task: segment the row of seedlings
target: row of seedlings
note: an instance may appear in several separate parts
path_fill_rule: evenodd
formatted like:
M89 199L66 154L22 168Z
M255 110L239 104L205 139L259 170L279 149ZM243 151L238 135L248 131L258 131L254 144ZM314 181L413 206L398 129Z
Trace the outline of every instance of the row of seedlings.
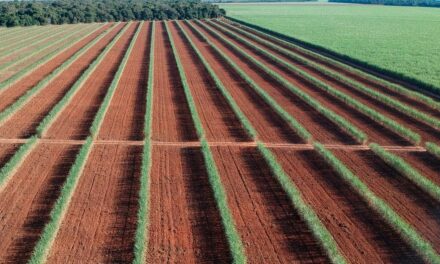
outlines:
M246 263L246 257L244 253L243 245L239 235L238 235L232 215L228 206L226 194L222 183L209 145L205 137L205 133L192 96L180 58L167 22L164 22L175 60L185 95L195 127L201 146L201 150L205 163L206 168L208 175L208 179L214 194L214 197L221 217L223 228L224 229L229 246L230 252L234 263Z
M35 32L35 31L39 32L41 30L47 30L47 27L34 26L32 27L16 27L11 29L5 30L2 33L2 39L0 39L0 45L3 47L4 44L15 43L18 39L18 41L22 39L23 39L24 36L28 36L30 31L31 32Z
M79 39L61 47L50 53L44 56L38 60L25 67L7 79L0 82L0 94L6 89L10 87L22 78L30 74L37 69L42 65L48 62L62 53L88 37L98 31L103 27L107 27L105 23L104 25L100 27Z
M393 120L385 116L373 109L363 104L342 92L309 75L308 73L303 72L302 77L317 87L334 96L359 111L368 116L377 122L384 125L388 128L411 142L418 145L421 141L420 135L405 127ZM268 68L265 64L259 61L246 52L242 50L233 43L208 27L204 23L200 23L203 27L216 36L243 56L275 79L281 84L293 92L300 89L294 86L282 76ZM263 50L258 50L277 61L277 62L284 63L284 61ZM287 63L291 71L300 72L301 70L293 67Z
M292 59L315 70L321 74L350 87L373 99L393 108L402 113L419 120L438 129L440 126L440 120L430 115L420 111L407 104L401 102L383 93L365 86L359 82L344 76L336 71L322 66L310 60L300 56L288 50L263 39L255 35L237 28L235 30L256 42L264 45L283 54ZM236 39L240 41L245 39L239 37L239 36L231 31L226 31L229 33ZM220 27L224 30L227 30L223 27Z
M322 62L325 64L334 66L346 72L361 77L368 82L372 83L375 85L377 84L386 89L391 93L396 92L413 99L435 110L440 110L440 102L417 91L412 90L369 73L350 66L339 61L302 47L293 43L276 37L257 30L242 24L239 24L237 28L244 29L245 32L255 33L251 35L257 35L261 36L265 39L280 46L286 47L299 53Z
M404 220L388 205L381 199L374 194L368 187L328 150L321 143L315 142L313 144L314 148L340 176L359 194L383 217L385 221L398 231L411 247L417 251L423 258L432 263L440 263L440 257L435 251L430 243L428 242L413 229L413 227ZM263 155L270 166L273 172L284 187L289 196L293 197L300 198L300 193L283 170L270 150L262 142L258 142L258 148ZM212 47L216 50L218 54L228 62L231 59L228 57L210 41L197 28L192 28ZM320 233L312 229L321 243L325 242L329 242L322 238L319 238ZM332 258L335 263L341 260ZM311 215L303 217L313 217L313 210ZM293 200L293 202L298 202L298 200ZM319 222L319 217L315 219Z
M51 247L61 226L64 217L69 207L70 202L74 194L83 171L94 144L94 136L99 129L97 126L91 135L86 139L85 143L81 148L62 188L59 196L50 214L49 222L45 226L41 235L35 247L30 260L29 261L30 264L38 264L46 262ZM118 33L118 34L93 63L94 65L93 69L97 67L97 62L102 61L103 55L105 56L108 52L126 31L131 24L132 23L127 23L126 27ZM105 115L105 111L98 115L95 115L93 123L97 123L100 124ZM125 61L131 52L135 38L134 36L124 56ZM126 65L121 63L117 71L121 73ZM114 78L111 84L119 82L119 78ZM100 109L106 109L106 106L101 104ZM137 35L140 29L136 33Z
M439 146L434 143L430 142L426 142L425 145L427 151L431 154L435 156L440 159L440 146Z
M28 90L14 102L6 108L0 113L0 124L4 123L10 117L16 112L24 105L27 103L36 95L46 87L52 81L57 77L65 70L73 64L78 58L84 54L89 50L98 42L108 34L113 28L114 24L98 36L93 40L79 50L71 57L59 66L48 75L41 80L34 86Z
M319 219L313 209L304 202L298 189L295 185L289 178L278 163L271 152L262 142L258 141L258 136L256 131L248 119L243 113L231 95L217 76L214 71L185 31L178 22L177 24L188 42L199 58L209 73L211 77L215 80L216 86L221 92L247 132L249 136L257 142L258 149L261 153L270 167L277 180L288 195L293 205L298 211L326 252L330 260L335 263L345 263L346 261L340 253L336 243L331 235ZM297 131L306 131L306 133L298 134L306 141L310 140L308 131L298 123L299 127ZM233 62L223 53L215 47L216 51L229 63ZM214 47L212 43L199 32L202 37L208 44ZM233 65L229 65L236 69Z
M264 71L268 73L278 81L282 82L287 88L306 103L315 109L320 113L324 115L329 120L345 131L360 143L363 144L367 141L367 135L359 129L344 118L327 108L320 104L319 102L297 87L284 80L281 76L267 68L260 62L252 58L252 62L256 63L260 67L263 69L264 66ZM260 87L237 66L235 66L239 74L254 88L258 87L258 90L266 94L266 92ZM233 46L234 49L239 50L236 46ZM243 52L241 50L240 55Z
M155 24L154 20L151 24L151 29L150 34L151 38L150 43L148 77L146 97L145 101L146 105L144 120L144 142L142 156L142 160L140 182L140 186L138 202L139 209L137 215L137 223L135 235L134 254L133 264L142 264L146 262L146 256L148 241L149 215L150 205L150 186L151 180L150 175L152 159L152 131L154 82L154 60L155 38Z

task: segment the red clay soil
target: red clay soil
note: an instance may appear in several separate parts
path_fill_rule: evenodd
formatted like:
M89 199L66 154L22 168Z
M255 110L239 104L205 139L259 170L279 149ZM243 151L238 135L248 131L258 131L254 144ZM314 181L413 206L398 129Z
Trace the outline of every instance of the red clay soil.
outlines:
M111 24L106 24L96 32L84 39L54 58L52 60L41 66L36 68L32 73L24 77L19 81L14 84L2 92L0 92L2 100L0 102L0 111L4 110L8 106L14 102L29 89L34 86L42 79L54 70L70 57L84 46L95 38L102 32L108 28Z
M143 140L143 129L145 110L145 103L148 75L149 57L151 33L151 27L149 22L145 22L143 26L123 72L119 83L104 119L98 138L105 140L113 139L114 140Z
M288 197L268 167L256 148L220 147L213 147L212 151L217 164L222 181L226 190L229 205L239 233L244 244L249 263L324 263L329 262L325 253L305 223L296 211Z
M200 148L186 148L155 146L152 154L150 220L148 253L147 258L149 263L232 263L228 246L220 218L206 172Z
M404 160L429 179L438 185L440 185L440 160L433 155L427 152L401 152L397 151L393 153L403 158Z
M240 59L240 57L229 48L221 48L225 53L236 62L239 67L243 70L273 98L288 112L302 124L313 136L313 137L321 142L333 144L338 144L342 143L351 144L356 144L355 140L322 114L286 89L277 84L269 75L257 70L255 66L252 64ZM220 43L213 41L217 44Z
M46 223L48 222L50 213L68 173L69 170L80 147L78 146L55 144L39 144L29 155L22 165L12 177L7 185L0 193L0 231L2 243L0 243L0 263L26 263L30 256L34 247L37 242Z
M418 256L380 216L347 184L331 168L314 150L306 150L298 151L282 149L272 149L276 157L286 172L299 189L304 199L315 211L322 222L331 233L336 241L342 253L350 263L385 263L422 262Z
M363 181L368 185L370 189L383 199L408 222L414 226L419 233L429 240L437 251L440 251L440 203L436 201L397 171L390 167L370 151L352 151L348 152L338 151L333 152Z
M95 145L92 151L71 201L48 257L48 263L73 263L79 260L83 263L131 263L133 258L134 235L136 227L140 170L142 146L106 145Z
M390 96L399 101L410 105L419 110L437 117L440 117L440 111L433 109L423 102L420 101L392 90L374 80L369 78L350 71L333 63L327 62L319 58L312 55L306 53L300 49L289 46L284 43L265 36L257 31L244 28L240 28L246 31L254 34L270 42L286 49L292 52L302 56L312 61L328 68L339 72L340 74L350 78L359 82L371 89L381 92ZM264 45L269 49L279 55L293 63L297 63L294 60L283 55L279 52ZM230 25L229 29L233 29L237 34L241 34L235 30L239 24L233 23L227 23Z
M0 168L4 166L2 165L5 165L18 149L20 146L20 144L13 144L5 143L1 143L0 146Z
M153 120L152 136L153 140L158 141L176 142L183 141L197 141L197 136L188 105L180 79L179 73L165 27L162 23L156 23L155 48L154 54L155 58L154 65Z
M174 23L169 23L169 27L173 36L174 41L187 78L187 81L194 99L196 107L206 133L206 136L209 141L224 141L229 142L244 141L248 141L249 139L239 120L215 84L214 80L210 76L204 65L180 31Z
M258 133L259 138L265 142L278 143L302 143L303 141L296 135L294 130L258 95L253 90L234 70L229 67L225 61L206 43L185 23L181 23L185 30L190 36L192 40L197 46L214 71L235 100L237 104L252 124Z
M70 66L51 82L41 91L36 95L0 127L0 137L5 138L26 138L36 133L36 128L42 120L68 91L75 82L87 68L119 31L123 26L114 29L103 38Z
M345 118L364 132L369 136L370 140L385 145L411 145L411 143L395 133L353 108L349 106L342 101L330 95L315 87L308 82L295 75L283 67L278 65L263 55L256 52L252 49L220 33L222 35L227 39L234 43L242 49L262 62L269 68L279 74L284 78L304 91L317 100L324 106L334 111ZM241 56L237 55L240 59L253 66L253 64ZM256 71L258 71L262 73L261 69ZM271 81L275 82L277 81L273 80Z
M105 96L123 57L137 28L138 24L133 22L123 35L110 50L101 63L96 68L91 75L75 95L70 102L54 122L45 135L46 138L57 139L85 139L89 133L89 129L93 122L95 115L99 109L101 103Z

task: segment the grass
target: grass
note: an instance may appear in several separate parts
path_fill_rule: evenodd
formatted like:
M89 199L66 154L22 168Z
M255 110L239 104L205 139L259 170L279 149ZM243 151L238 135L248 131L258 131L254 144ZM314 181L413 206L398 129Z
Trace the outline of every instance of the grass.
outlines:
M150 184L151 180L150 178L152 147L151 141L152 133L153 107L154 79L154 60L155 38L155 24L154 20L151 24L151 36L149 60L148 79L146 101L146 110L144 120L144 133L145 137L142 157L142 161L139 196L139 208L137 216L137 222L134 247L134 257L133 264L142 264L146 262L146 257L148 241L149 214L150 204Z
M98 134L105 115L112 99L117 88L123 72L127 64L129 58L143 25L143 20L139 25L129 45L129 46L125 52L124 56L118 67L118 69L114 76L105 96L95 116L92 124L90 128L90 133L93 138L96 138Z
M93 145L93 141L91 137L88 137L85 144L81 148L71 168L57 200L54 205L50 214L48 223L46 224L38 241L34 249L31 257L28 263L31 264L40 264L45 262L62 222L80 178Z
M440 120L423 112L417 110L407 104L401 102L377 90L367 87L361 83L345 76L327 67L324 67L308 59L298 55L280 46L276 45L257 36L235 27L234 27L233 31L228 31L231 33L234 31L239 32L257 42L275 50L302 64L306 65L324 75L364 94L375 100L391 107L409 116L424 122L436 128L440 128ZM234 37L238 37L240 36L234 33ZM226 23L221 23L222 26L226 26ZM229 25L227 28L231 29ZM246 43L250 43L247 40Z
M400 157L387 151L377 144L373 143L374 144L370 144L370 147L375 154L380 157L383 161L403 175L416 185L434 198L435 200L440 201L440 187L424 176Z
M411 7L394 7L374 5L312 5L304 6L262 4L258 5L234 5L222 4L221 7L226 9L228 16L239 19L330 50L366 63L380 69L388 70L412 79L418 80L431 86L433 90L439 91L440 83L440 55L438 43L440 42L440 16L437 8Z
M105 48L99 55L88 67L72 86L69 90L63 97L51 110L44 118L39 124L36 129L37 134L39 137L43 137L45 132L47 131L53 122L62 111L68 104L86 81L90 75L94 72L97 67L104 59L110 50L124 33L128 27L128 23L113 39Z
M5 120L16 112L34 96L43 89L52 81L63 71L69 67L81 56L85 53L100 40L114 27L111 27L105 31L92 41L83 47L67 60L48 75L41 80L24 94L16 100L16 101L1 112L0 113L0 123L5 122ZM96 31L94 31L89 34L92 34Z
M263 36L267 39L270 39L270 43L276 43L278 47L287 47L290 49L294 50L323 62L331 65L343 70L362 77L365 80L380 84L384 88L392 92L396 92L418 101L433 109L440 110L440 102L430 97L416 91L411 90L397 84L375 76L366 72L350 66L339 61L304 48L298 45L292 43L257 30L242 24L240 24L240 28L234 27L241 32L245 32L247 33L251 32ZM248 35L250 36L261 39L261 38L254 34ZM304 56L298 56L298 60L299 59ZM227 23L223 23L224 25L229 24Z
M250 61L285 87L289 89L293 93L320 113L326 117L331 121L344 130L357 140L361 145L367 141L367 136L359 129L353 125L345 119L337 114L331 110L321 105L321 104L299 88L295 86L285 79L280 75L274 71L268 68L265 64L254 58L250 55L235 45L235 44L224 38L216 32L209 28L203 25L205 29L206 29L214 35L221 39L222 41L235 50L248 60Z
M440 159L440 147L434 143L430 142L426 142L425 145L428 152L433 155Z
M385 221L389 223L407 242L413 249L417 252L429 263L440 263L440 257L429 242L427 241L414 230L414 228L403 219L385 202L374 194L371 190L336 157L320 143L314 143L314 148L326 161L334 170L337 173L362 197L367 201L369 205L379 213Z
M209 146L205 138L205 133L192 96L183 67L180 60L177 49L175 46L174 41L167 22L165 22L165 25L179 73L185 95L190 111L201 145L201 149L208 175L208 179L214 194L214 197L221 217L224 230L229 246L230 252L232 257L233 263L246 263L246 259L242 242L236 228L232 215L228 206L227 197L222 183L213 157Z

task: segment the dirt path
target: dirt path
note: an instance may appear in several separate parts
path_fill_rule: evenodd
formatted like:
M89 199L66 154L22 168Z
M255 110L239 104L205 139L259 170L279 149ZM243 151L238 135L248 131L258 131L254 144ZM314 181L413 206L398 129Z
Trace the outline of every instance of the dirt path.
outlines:
M174 147L155 147L153 149L151 177L151 185L150 224L148 252L147 258L150 263L231 263L228 245L225 238L220 218L208 180L203 162L202 154L198 148L182 149Z
M147 21L143 26L128 61L121 78L101 127L98 139L135 140L143 140L143 122L145 110L145 103L148 75L149 57L151 37L151 24Z
M95 38L110 26L108 23L95 33L81 41L54 58L50 61L42 65L35 70L29 75L23 78L19 81L0 93L2 100L0 100L0 111L3 110L14 102L29 89L37 84L41 80L59 66L65 61L84 46Z
M215 84L214 80L210 76L207 70L183 35L174 23L169 23L169 27L173 36L174 42L178 51L187 79L188 84L191 90L196 106L199 115L207 137L208 141L248 141L249 139L239 120Z
M22 165L12 177L7 185L0 193L0 231L2 243L0 243L0 263L26 263L32 252L33 248L38 240L45 225L48 221L50 212L58 196L70 168L79 149L79 146L59 145L39 144L30 154Z
M122 27L118 27L110 32L89 50L79 58L70 66L51 82L39 93L35 96L9 119L0 126L0 137L7 138L26 138L35 134L38 125L57 103L69 90L75 82L87 68L119 31Z
M101 63L79 90L49 129L45 135L45 138L56 139L85 139L89 133L89 129L104 97L110 85L132 37L137 27L137 23L133 23L130 27L112 48Z
M142 148L137 146L104 145L106 146L94 146L62 224L49 255L48 263L70 263L80 260L85 263L128 263L132 261L134 234L136 226L137 200L139 185L139 179Z

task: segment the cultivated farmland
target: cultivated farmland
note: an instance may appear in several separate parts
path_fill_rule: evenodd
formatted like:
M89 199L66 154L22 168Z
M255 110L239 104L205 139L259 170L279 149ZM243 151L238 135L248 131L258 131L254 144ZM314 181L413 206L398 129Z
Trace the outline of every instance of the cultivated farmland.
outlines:
M380 78L316 52L226 19L178 21L138 21L37 28L17 45L11 45L20 33L6 34L0 51L0 111L0 263L193 263L197 262L218 263L391 263L440 263L440 101L405 85Z

